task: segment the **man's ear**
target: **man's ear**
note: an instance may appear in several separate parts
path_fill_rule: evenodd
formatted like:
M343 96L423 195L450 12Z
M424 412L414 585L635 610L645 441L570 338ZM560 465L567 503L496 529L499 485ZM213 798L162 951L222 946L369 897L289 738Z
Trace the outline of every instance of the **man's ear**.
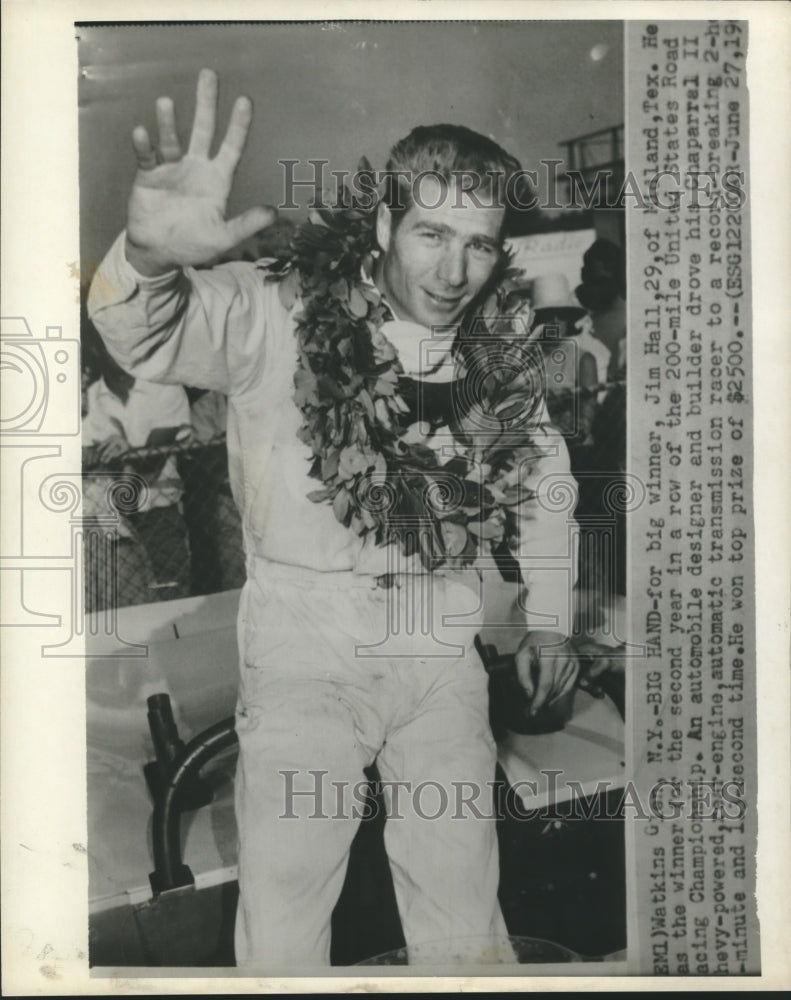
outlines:
M377 241L381 250L386 253L389 249L392 233L392 215L389 207L382 203L380 203L377 210L376 231Z

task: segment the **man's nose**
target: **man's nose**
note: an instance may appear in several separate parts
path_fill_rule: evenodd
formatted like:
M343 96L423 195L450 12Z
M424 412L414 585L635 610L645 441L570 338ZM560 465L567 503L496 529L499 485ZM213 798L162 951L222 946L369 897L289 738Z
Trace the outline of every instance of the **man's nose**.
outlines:
M438 269L439 278L448 285L456 287L463 285L466 281L466 258L464 248L449 248L443 256Z

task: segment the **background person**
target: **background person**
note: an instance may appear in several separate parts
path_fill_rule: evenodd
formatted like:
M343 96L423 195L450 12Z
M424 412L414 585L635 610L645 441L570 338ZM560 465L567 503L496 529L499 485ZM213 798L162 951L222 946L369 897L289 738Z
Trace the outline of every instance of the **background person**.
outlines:
M582 628L595 627L602 617L602 609L612 607L618 598L626 595L626 512L616 498L626 496L626 448L626 269L623 249L610 241L598 238L584 254L581 279L575 294L591 315L593 335L605 345L610 352L607 374L607 389L599 403L591 428L592 445L584 451L584 461L580 462L580 498L578 510L581 523L583 563L580 568L580 577L594 596L587 611L588 623Z

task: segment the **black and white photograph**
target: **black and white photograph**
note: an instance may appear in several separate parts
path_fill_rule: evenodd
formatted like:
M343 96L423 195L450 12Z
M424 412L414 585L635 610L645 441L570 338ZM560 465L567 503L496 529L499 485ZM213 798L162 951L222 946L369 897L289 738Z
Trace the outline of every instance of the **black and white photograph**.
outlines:
M51 141L70 133L69 153L30 173L27 187L54 203L47 176L61 166L72 193L65 241L32 214L27 257L42 246L39 273L12 260L2 321L4 527L2 636L16 691L22 661L56 723L38 742L48 778L78 789L68 825L44 792L32 811L3 821L15 903L13 988L19 993L121 990L320 989L395 988L402 982L548 984L694 981L764 989L784 981L758 839L788 861L758 757L784 745L787 677L765 710L766 678L783 672L781 587L767 605L763 509L783 504L780 475L759 456L759 432L788 440L781 407L765 416L756 339L769 314L758 292L789 241L779 237L773 267L760 274L757 187L766 170L749 155L757 118L752 59L767 46L768 5L751 21L742 4L684 4L678 21L651 3L584 19L551 14L454 19L450 14L388 20L359 4L360 17L251 12L258 20L158 19L150 6L110 20L87 2L59 22L70 88L52 114ZM59 840L48 864L62 902L78 899L68 954L56 943L64 923L54 908L44 940L17 900L48 822ZM48 312L46 275L64 244L74 251L59 268ZM38 710L25 692L11 734ZM5 224L12 249L25 229ZM54 735L68 721L73 743Z
M87 672L92 964L204 965L297 971L332 964L478 965L623 959L626 947L624 837L619 801L625 779L623 654L617 632L625 595L625 515L618 505L626 443L624 219L616 195L624 174L622 24L366 24L80 25L82 270L87 289L82 341L84 485L86 612L92 619L117 609L118 635L148 645L146 658L95 657ZM525 62L545 82L543 98L525 100ZM108 505L122 490L126 508L108 533ZM607 188L582 205L601 168ZM607 817L580 819L580 804Z

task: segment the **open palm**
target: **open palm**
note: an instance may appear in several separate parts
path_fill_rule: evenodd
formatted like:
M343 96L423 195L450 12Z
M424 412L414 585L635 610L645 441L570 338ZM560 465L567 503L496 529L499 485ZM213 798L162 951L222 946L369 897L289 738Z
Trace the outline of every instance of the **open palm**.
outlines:
M248 98L241 97L235 102L226 135L216 155L208 157L214 137L217 100L217 78L213 71L203 69L198 80L195 116L188 151L183 153L178 138L172 101L164 96L157 101L158 146L155 151L145 127L137 126L131 135L139 165L129 200L127 228L127 257L142 274L157 274L176 266L196 265L208 262L271 223L275 216L274 210L262 207L253 208L230 220L225 218L225 210L235 171L244 148L252 116L252 105Z

